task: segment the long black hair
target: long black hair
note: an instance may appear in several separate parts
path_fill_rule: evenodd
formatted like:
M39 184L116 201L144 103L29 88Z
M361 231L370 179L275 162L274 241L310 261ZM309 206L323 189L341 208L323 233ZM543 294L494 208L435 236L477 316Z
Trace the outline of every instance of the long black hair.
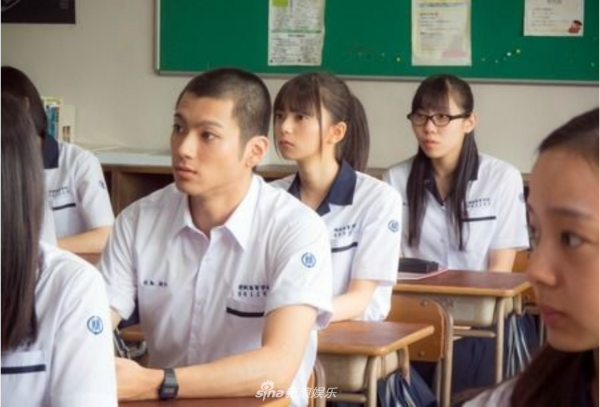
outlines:
M3 92L1 98L2 121L1 154L1 259L1 346L3 351L12 349L30 341L35 341L37 334L37 321L35 311L35 290L37 275L39 252L39 243L44 201L43 172L41 159L34 135L35 131L24 101Z
M464 113L472 113L474 108L474 99L469 84L454 75L439 75L427 78L420 85L413 98L411 112L416 112L420 110L446 111L451 97ZM471 174L478 167L479 155L474 136L474 130L464 138L456 169L452 175L452 183L447 197L448 209L447 213L459 241L459 250L464 250L463 218L466 213L466 196ZM425 203L426 196L425 181L432 170L430 160L420 147L413 161L407 184L407 195L409 210L409 224L408 245L413 246L418 246L420 241L422 223L426 208Z
M558 350L546 345L517 381L514 388L511 399L511 407L540 407L544 406L569 407L576 404L583 388L587 389L595 374L594 349L580 352L566 352ZM549 150L561 149L571 151L588 162L596 174L598 173L599 161L598 151L599 147L599 111L597 108L576 117L550 134L547 138L543 140L539 148L540 155Z
M48 121L40 94L35 86L25 73L16 68L9 66L1 66L1 82L2 92L10 94L20 100L25 101L32 119L36 134L43 139L46 134Z
M346 83L332 74L324 72L312 72L300 74L284 84L277 95L274 102L274 111L288 110L316 116L322 136L322 122L321 107L327 109L331 115L334 123L344 122L347 126L346 133L342 141L336 145L336 158L340 163L343 159L356 171L364 171L368 161L370 138L367 118L363 105L350 90Z

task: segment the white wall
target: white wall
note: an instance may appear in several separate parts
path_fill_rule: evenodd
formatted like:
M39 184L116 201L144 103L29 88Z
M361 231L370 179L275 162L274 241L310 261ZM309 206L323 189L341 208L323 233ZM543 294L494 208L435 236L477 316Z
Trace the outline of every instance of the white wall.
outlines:
M118 144L134 148L167 150L173 105L177 95L190 78L181 76L159 76L154 73L154 2L149 0L78 0L77 5L77 25L1 24L2 64L15 66L26 72L44 95L62 96L65 103L75 105L77 117L77 141L87 144L105 145ZM474 83L473 88L479 121L477 136L480 150L511 162L524 172L530 172L536 145L552 129L578 113L598 105L598 86L484 84ZM364 104L370 121L372 143L369 166L384 167L412 155L417 147L405 116L418 82L348 81L351 87ZM284 80L268 79L266 83L274 96ZM281 162L273 153L267 162ZM203 52L199 43L197 49L189 52Z

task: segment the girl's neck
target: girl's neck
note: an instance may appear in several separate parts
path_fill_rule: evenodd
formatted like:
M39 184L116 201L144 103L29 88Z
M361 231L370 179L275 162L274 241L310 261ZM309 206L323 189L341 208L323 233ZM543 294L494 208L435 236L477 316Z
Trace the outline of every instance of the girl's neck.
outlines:
M435 159L431 160L432 167L436 178L445 179L451 178L452 175L458 166L459 156L460 152L459 150L459 154L455 154L449 155Z
M333 184L340 168L340 164L334 159L323 159L320 157L311 161L298 162L298 171L301 183L300 192L300 197L301 201L313 209L316 210L327 195Z

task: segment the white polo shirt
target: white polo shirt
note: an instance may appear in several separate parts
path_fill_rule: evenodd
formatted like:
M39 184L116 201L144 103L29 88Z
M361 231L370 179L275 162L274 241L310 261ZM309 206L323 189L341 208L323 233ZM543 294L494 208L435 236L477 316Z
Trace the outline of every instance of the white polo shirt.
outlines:
M114 222L114 216L102 169L97 158L90 152L72 144L59 142L58 147L59 151L58 165L53 167L45 166L45 179L48 202L53 214L57 238L69 236L82 233L98 227L111 226ZM46 140L43 146L46 150Z
M3 390L2 407L22 406L101 407L117 406L117 396L111 323L105 287L100 274L88 263L74 255L53 246L41 244L41 269L35 292L35 307L38 320L38 337L34 343L22 346L13 351L3 352L1 362L2 366L1 385Z
M188 196L182 193L172 184L132 204L119 215L101 262L101 268L107 281L110 304L123 318L128 318L134 310L134 300L138 299L141 324L148 346L151 366L164 368L186 366L205 363L259 348L266 315L277 308L299 304L310 305L318 310L317 328L325 327L331 316L331 268L330 249L325 226L316 214L288 194L269 186L259 176L254 176L249 191L225 224L211 230L210 239L194 226L189 209ZM305 388L316 357L316 331L313 330L300 368L292 385L294 389ZM305 399L294 400L298 405L307 404Z
M339 172L327 196L316 210L328 227L333 267L333 295L338 296L347 292L351 280L355 279L379 281L379 285L360 320L375 321L385 320L389 312L393 286L396 282L401 237L402 201L401 197L393 188L370 176L353 170L347 163L343 162ZM300 179L297 174L271 182L274 186L288 190L296 198L300 198Z
M419 247L408 246L408 223L409 209L405 205L404 212L402 250L403 256L432 260L450 269L488 270L490 249L526 249L529 245L525 202L522 177L519 171L508 163L480 153L478 169L471 176L466 198L468 215L464 227L463 237L466 250L460 251L457 237L453 226L449 220L445 204L441 200L431 171L426 181L425 210ZM406 189L413 158L391 167L384 173L383 179L401 193L405 204L408 202Z
M49 206L48 202L44 201L44 209L41 228L40 235L40 240L47 244L56 246L57 244L56 231L54 223L54 219L52 211Z

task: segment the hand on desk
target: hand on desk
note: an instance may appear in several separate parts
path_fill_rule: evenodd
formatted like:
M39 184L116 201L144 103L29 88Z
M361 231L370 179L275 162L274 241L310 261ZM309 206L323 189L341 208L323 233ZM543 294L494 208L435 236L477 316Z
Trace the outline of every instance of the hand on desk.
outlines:
M158 399L158 389L162 382L164 374L162 370L144 368L134 361L115 357L118 394L118 399L121 401L146 400Z

